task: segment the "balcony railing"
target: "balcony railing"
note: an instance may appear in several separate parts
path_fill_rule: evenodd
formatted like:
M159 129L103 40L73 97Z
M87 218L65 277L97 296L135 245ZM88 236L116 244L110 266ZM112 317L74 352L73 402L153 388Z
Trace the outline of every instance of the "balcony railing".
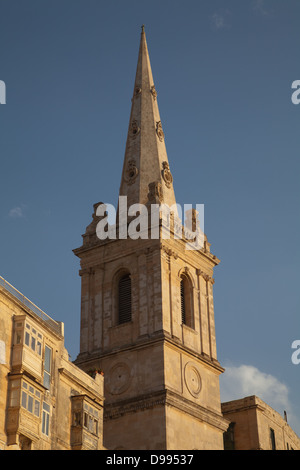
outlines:
M44 312L26 297L13 286L9 283L2 277L0 275L0 286L1 286L34 313L52 329L60 335L63 335L62 324L63 323L57 322Z

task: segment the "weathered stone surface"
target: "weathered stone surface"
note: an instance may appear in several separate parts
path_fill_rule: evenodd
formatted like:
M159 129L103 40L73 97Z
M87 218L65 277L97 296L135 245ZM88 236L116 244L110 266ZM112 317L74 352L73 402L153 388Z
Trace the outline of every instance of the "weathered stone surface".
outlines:
M224 403L222 403L222 410L223 414L232 424L226 436L226 448L237 450L271 450L275 448L277 450L300 450L300 439L288 424L287 420L258 397L253 395L248 397Z
M165 221L160 221L158 238L154 239L149 235L147 239L108 239L89 244L85 242L87 236L92 240L91 226L96 231L94 222L88 226L83 245L74 251L81 261L82 293L81 332L80 353L75 363L86 371L94 367L103 369L105 376L105 400L104 445L110 449L223 449L223 433L229 424L221 414L219 387L219 374L224 371L217 360L212 287L214 266L220 261L211 254L206 238L202 250L187 250L187 240L174 237L176 226L182 231L182 226L171 216L170 235L167 239ZM128 205L135 204L164 203L171 207L176 203L171 172L169 166L144 30L141 39L120 191L120 196L128 196ZM129 273L131 280L131 321L118 325L118 284L123 273ZM183 325L180 288L183 275L186 281L188 300L186 311L188 321Z
M98 374L93 378L69 361L68 353L64 346L63 325L56 322L42 312L27 299L22 300L22 296L10 286L3 281L0 290L0 341L2 348L0 367L0 449L64 450L75 449L103 449L103 376ZM93 409L94 429L89 428L89 421L84 422L84 412L89 416ZM80 405L77 409L77 418L81 417L81 422L76 421L72 402L80 399ZM48 369L46 354L46 348L50 348L51 355ZM88 410L84 409L84 404L88 404ZM75 436L79 433L81 438Z

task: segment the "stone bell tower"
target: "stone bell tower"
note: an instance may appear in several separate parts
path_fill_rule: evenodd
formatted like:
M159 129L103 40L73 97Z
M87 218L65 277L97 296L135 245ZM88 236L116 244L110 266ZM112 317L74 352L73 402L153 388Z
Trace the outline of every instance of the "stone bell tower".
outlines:
M139 52L119 196L127 197L127 207L140 203L149 208L163 204L173 207L168 219L169 236L164 236L166 220L159 216L156 237L151 236L150 224L142 229L139 237L124 236L133 219L124 220L118 217L114 228L116 236L99 238L98 227L105 219L102 203L95 204L93 218L84 235L82 246L73 251L80 258L82 286L80 352L75 363L87 372L97 369L103 370L105 387L104 446L108 449L151 449L223 449L223 433L228 425L221 413L219 386L219 375L224 371L217 360L213 300L213 268L220 262L211 252L206 237L201 248L189 250L190 239L174 235L183 229L178 221L172 175L170 170L156 92L153 80L144 28L142 28Z

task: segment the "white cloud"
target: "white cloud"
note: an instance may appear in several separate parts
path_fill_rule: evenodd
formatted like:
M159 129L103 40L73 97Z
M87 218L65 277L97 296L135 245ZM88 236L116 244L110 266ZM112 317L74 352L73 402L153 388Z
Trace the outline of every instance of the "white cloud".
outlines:
M254 366L248 365L233 366L229 365L225 366L225 371L220 378L220 382L221 402L229 401L243 398L248 396L255 395L261 399L279 413L283 417L285 410L287 413L288 423L297 434L300 435L300 418L295 412L295 406L292 405L289 398L289 390L287 386L272 375L262 372Z
M272 375L262 372L255 367L250 365L241 365L237 367L227 367L220 380L221 394L221 398L222 402L229 401L236 399L242 398L247 396L256 395L277 411L282 415L284 410L288 412L291 411L291 406L289 400L289 391L287 386Z
M212 25L215 30L219 30L227 28L230 26L229 21L230 12L226 10L227 11L217 12L219 13L214 13L211 18L212 22Z
M258 13L265 16L269 14L268 10L266 9L265 0L255 0L253 4L253 9Z
M9 212L9 217L14 218L20 218L24 217L24 212L22 207L17 206L17 207L12 208Z
M225 21L223 16L219 14L214 14L212 18L213 24L216 29L222 29L224 27Z

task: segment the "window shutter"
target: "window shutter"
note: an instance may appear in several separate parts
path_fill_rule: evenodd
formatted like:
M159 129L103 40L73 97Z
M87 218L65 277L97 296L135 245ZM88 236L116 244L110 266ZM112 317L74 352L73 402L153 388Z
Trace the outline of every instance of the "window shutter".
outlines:
M181 279L180 284L181 303L181 316L182 324L186 324L186 315L185 300L185 296L184 281L185 280Z
M118 305L119 311L119 317L118 319L120 324L126 323L131 321L131 282L130 275L128 274L124 276L119 280L118 302L119 301Z

